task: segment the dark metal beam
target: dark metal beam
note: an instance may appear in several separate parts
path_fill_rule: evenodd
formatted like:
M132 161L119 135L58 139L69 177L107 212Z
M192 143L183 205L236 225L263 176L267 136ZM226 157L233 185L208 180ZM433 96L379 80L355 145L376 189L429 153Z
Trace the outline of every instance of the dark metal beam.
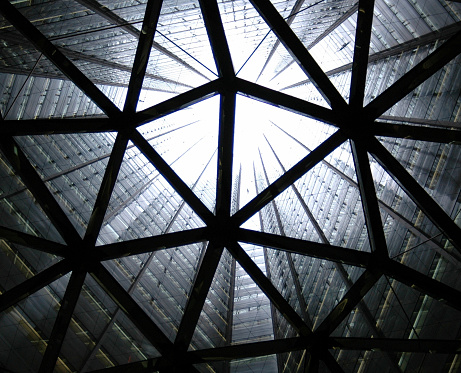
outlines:
M210 211L204 204L195 194L173 170L138 131L134 131L130 138L133 142L150 161L170 184L175 190L196 213L202 220L204 222L208 224L214 219L214 215Z
M372 252L381 257L388 257L386 241L375 189L373 178L370 167L368 155L366 149L366 139L350 140L351 147L360 194L369 239Z
M340 121L336 114L332 110L303 100L253 83L239 78L236 78L235 84L238 91L246 97L252 98L265 103L314 119L330 124L339 126Z
M312 42L307 46L308 51L309 50L319 43L326 37L329 35L338 27L349 18L357 11L358 7L358 1L355 5L350 8L344 13L332 24L325 30ZM275 79L275 78L293 64L294 61L290 61L287 65L284 66L281 70L277 72L271 80Z
M149 0L146 6L145 15L134 61L124 108L124 112L135 112L137 105L147 67L154 36L163 1L161 0Z
M304 335L310 335L312 332L303 320L278 291L269 279L264 274L255 263L241 247L238 243L229 243L226 247L247 273L266 295L274 305L299 334Z
M17 143L12 137L5 136L0 138L0 149L15 171L19 175L21 179L35 198L40 206L56 228L68 245L74 245L82 240L74 227L48 189Z
M7 1L2 4L0 12L11 24L41 52L60 70L67 76L98 106L110 117L116 118L120 114L120 110L68 59L34 26L9 2Z
M0 312L2 312L39 290L53 282L71 271L72 267L70 260L64 259L39 273L0 295Z
M60 308L50 336L48 340L48 344L40 365L39 373L46 373L54 371L55 366L60 352L61 347L68 329L72 316L80 294L87 272L83 270L74 270L69 281L63 298L60 303Z
M208 239L208 228L197 228L195 229L187 230L170 233L144 238L134 240L119 242L107 245L97 246L98 260L103 261L133 255L137 255L149 252L157 251L170 248L182 246L198 242L202 242Z
M179 351L187 351L191 341L207 296L209 291L217 268L223 251L223 247L212 242L210 242L207 248L199 269L184 310L183 316L180 323L174 344Z
M167 115L188 107L194 104L216 95L222 86L222 81L220 79L210 82L186 92L144 110L136 113L133 118L133 123L139 126Z
M414 339L373 338L331 337L325 340L325 344L328 348L332 348L346 350L379 351L413 352L418 353L446 353L461 354L461 344L460 340ZM191 351L188 353L195 363L202 363L215 361L243 359L253 357L262 356L313 348L318 340L313 336L306 337L298 337L283 339L277 339L269 341L241 344L210 349Z
M271 201L273 200L292 184L320 162L330 153L344 142L346 138L342 132L338 131L332 135L314 150L268 187L235 214L232 218L236 225L241 225L247 220Z
M232 173L233 155L235 118L236 96L235 92L227 92L221 93L220 102L219 132L218 143L218 153L217 176L216 199L216 215L221 219L225 219L229 217L231 212L232 182Z
M413 200L416 204L450 241L457 250L461 253L461 229L434 200L387 150L374 136L369 142L368 150L381 165L393 178L399 185Z
M59 243L18 231L8 228L0 226L0 238L1 238L11 243L17 244L54 255L65 257L69 255L69 251L67 246Z
M403 283L410 287L444 303L458 310L461 310L461 292L426 275L394 260L389 259L379 263L379 267L385 275L393 278L398 281Z
M128 142L128 136L123 132L119 132L115 141L105 172L88 224L84 239L85 242L92 246L95 245L102 224L104 219L117 178L123 159Z
M228 79L232 79L235 75L231 57L219 10L217 2L211 1L199 0L205 26L207 31L208 37L212 50L219 76Z
M374 285L378 281L381 276L381 272L367 269L350 288L339 303L334 308L322 322L315 331L315 334L320 337L330 335L341 323L345 318L349 316L353 309L357 307L360 302L366 294Z
M293 58L297 61L301 68L313 83L330 106L339 113L347 113L348 109L347 104L320 67L280 14L269 0L251 0L251 2L265 21L277 36Z
M289 252L346 264L362 267L366 267L370 262L372 255L371 253L331 245L313 242L262 232L260 232L239 228L236 234L236 239L239 241Z
M372 133L376 136L381 136L417 140L442 143L454 143L458 144L461 143L461 130L456 130L437 128L433 128L400 124L394 124L374 121L376 122L371 127Z
M372 27L374 4L374 0L359 0L357 21L355 38L354 57L353 56L351 83L350 88L350 104L354 109L362 108L365 91L365 85L367 73L369 49Z
M373 119L377 118L410 93L427 79L442 68L458 55L461 51L461 31L459 31L436 50L424 59L367 105L364 112L365 116Z
M419 118L402 117L382 115L379 119L396 122L408 123L412 123L417 124L424 126L440 127L445 128L454 128L461 129L461 122L443 121L427 119ZM375 122L376 123L383 123L381 122Z

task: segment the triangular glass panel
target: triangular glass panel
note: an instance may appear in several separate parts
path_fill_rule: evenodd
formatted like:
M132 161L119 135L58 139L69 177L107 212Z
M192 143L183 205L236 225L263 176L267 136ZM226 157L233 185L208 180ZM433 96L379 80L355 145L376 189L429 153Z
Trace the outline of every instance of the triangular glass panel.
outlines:
M219 97L213 97L176 112L156 121L147 124L138 129L149 143L155 149L177 174L193 191L212 212L214 208L217 171L217 159L219 111Z
M166 91L172 91L176 93L182 92L205 83L217 77L216 67L208 38L198 0L194 0L186 4L180 5L164 2L155 35L153 49L150 56L148 68L148 73L167 79L162 85Z
M235 263L233 258L225 248L216 270L202 310L189 348L194 350L226 346L232 343L232 321L233 307L235 300L234 294L235 290L232 286L234 284L235 270Z
M107 133L99 134L80 134L37 136L25 136L16 138L18 142L22 147L48 188L80 234L83 234L90 217L111 151L114 140L112 134Z
M133 256L131 260L133 261L132 267L149 266L144 270L139 270L138 275L133 277L131 285L133 297L172 342L175 338L193 282L195 278L200 257L203 251L204 242L190 245L158 251L152 254L144 254L144 258L151 258L142 263L141 256ZM126 267L130 265L127 261ZM133 268L132 273L137 270Z
M141 152L129 142L114 188L97 244L105 244L117 241L124 241L182 230L195 228L203 226L203 222Z
M237 344L248 343L274 339L273 328L273 318L271 302L241 266L237 264L236 269L234 299L233 316L232 339L232 343ZM243 247L247 253L258 265L266 273L264 262L263 253L263 249L255 246L244 245Z

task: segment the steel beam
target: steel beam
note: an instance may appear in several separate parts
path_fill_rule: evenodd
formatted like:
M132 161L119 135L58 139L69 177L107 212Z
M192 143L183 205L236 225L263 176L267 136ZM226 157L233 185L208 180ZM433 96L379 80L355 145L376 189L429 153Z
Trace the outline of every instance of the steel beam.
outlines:
M146 6L145 15L140 35L134 62L130 78L129 86L123 111L130 113L135 112L137 105L148 63L150 53L163 1L159 0L149 0Z
M369 118L376 119L411 92L431 76L433 75L447 64L461 52L461 31L459 31L435 51L415 66L398 80L373 100L365 107L364 116Z
M445 121L434 120L421 118L416 118L404 117L392 116L382 115L379 119L396 122L411 123L418 124L422 126L427 126L447 128L453 129L451 128L461 129L461 122ZM381 124L383 122L375 121L376 124ZM420 128L422 127L417 127Z
M93 209L84 238L85 242L92 246L94 246L97 240L98 235L103 222L106 211L109 204L113 189L115 185L120 169L128 142L128 138L126 134L122 132L119 132L115 141L105 172Z
M375 121L370 129L375 136L382 136L395 138L399 138L441 143L453 143L457 144L461 143L461 130L425 127L400 124L393 124ZM454 128L456 123L453 123Z
M294 238L239 228L236 235L238 241L267 247L289 252L346 264L362 267L366 267L370 261L372 257L371 253L326 244L311 242Z
M180 323L174 344L177 349L184 352L188 349L198 322L204 304L212 283L216 271L223 251L223 247L212 242L210 242L207 248L199 269L184 310L183 316Z
M313 83L330 106L339 113L347 113L348 109L347 104L312 56L310 54L305 47L269 0L250 0L253 5L272 30L277 36L293 58L297 61L301 68Z
M214 81L210 82L186 92L144 110L136 113L133 118L133 123L139 126L180 110L207 99L216 95L222 86L222 81L219 79Z
M457 340L425 339L406 339L384 338L364 338L342 337L331 337L326 339L325 345L329 348L348 350L377 351L411 352L420 353L446 353L461 354L461 342ZM308 337L299 337L244 344L194 351L190 351L188 354L195 363L202 363L215 361L243 359L248 358L275 354L307 349L311 349L318 341L316 337L312 336Z
M97 246L98 260L102 261L114 259L126 256L137 255L145 253L157 251L170 248L182 246L198 242L202 242L208 239L208 228L198 228L193 229L164 234L150 237L127 241L117 242L112 244Z
M375 137L370 139L368 150L378 162L393 178L399 185L413 200L416 204L439 229L442 233L446 235L455 248L461 253L461 229L434 200L405 169L387 150Z
M69 281L63 298L60 303L60 308L50 336L48 340L48 344L41 362L39 373L46 373L54 371L55 366L66 334L84 282L87 272L83 270L74 270Z
M4 311L10 307L13 306L30 295L43 288L66 274L72 270L71 260L64 259L39 273L0 295L0 312Z
M271 201L273 200L297 180L314 167L326 157L330 153L344 142L346 138L342 132L338 131L332 135L314 150L268 187L254 198L246 205L231 217L236 225L240 225L242 224Z
M50 254L59 256L64 257L68 256L69 251L67 246L50 240L35 236L22 232L8 228L0 226L0 238L5 240L11 243L18 244L24 246Z
M353 56L351 83L350 88L350 105L355 109L362 108L365 91L365 86L367 73L369 49L372 27L374 4L374 0L359 0L357 21L355 38L354 57Z
M173 170L138 131L136 131L130 136L133 142L150 161L175 190L197 214L206 224L210 223L214 218L214 216L204 204L191 190L177 174Z
M426 275L394 260L388 259L379 263L380 270L386 275L410 287L444 303L458 310L461 310L461 292Z
M225 219L229 217L231 213L232 185L232 174L233 154L234 140L235 118L236 96L235 92L227 92L221 93L220 102L219 132L218 143L218 153L217 176L216 199L216 215L221 219Z
M71 80L104 112L110 117L116 118L120 114L120 110L68 59L34 26L8 1L4 1L0 9L0 13L26 38L42 53L60 70Z
M14 139L11 137L5 136L0 139L0 149L15 171L35 198L40 206L56 228L68 245L74 245L82 240L76 230L38 174Z
M258 100L259 101L280 108L317 120L337 126L340 126L340 121L336 113L329 109L306 101L253 83L239 78L236 78L235 84L238 91L246 97Z
M222 22L217 2L211 1L199 0L201 10L203 17L204 24L206 29L219 76L227 79L231 79L235 77L235 74L229 49Z
M366 139L350 140L351 147L358 183L365 220L371 248L373 253L382 258L388 257L386 241L377 198L365 143Z
M338 27L349 18L357 11L358 7L358 2L344 13L332 24L325 30L312 42L307 46L308 51L309 50L319 43L326 37L329 35ZM291 66L294 61L291 61L286 65L278 72L274 76L271 80L275 79L279 75L289 67ZM349 65L352 66L352 64Z

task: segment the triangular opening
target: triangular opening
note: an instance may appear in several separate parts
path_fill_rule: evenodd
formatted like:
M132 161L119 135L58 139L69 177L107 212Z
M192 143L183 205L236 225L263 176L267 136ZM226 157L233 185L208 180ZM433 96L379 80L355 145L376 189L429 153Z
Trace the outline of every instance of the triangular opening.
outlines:
M202 349L226 346L232 344L232 327L233 311L232 307L235 303L235 289L231 287L234 283L235 269L234 259L225 248L216 270L195 330L189 349L198 350Z

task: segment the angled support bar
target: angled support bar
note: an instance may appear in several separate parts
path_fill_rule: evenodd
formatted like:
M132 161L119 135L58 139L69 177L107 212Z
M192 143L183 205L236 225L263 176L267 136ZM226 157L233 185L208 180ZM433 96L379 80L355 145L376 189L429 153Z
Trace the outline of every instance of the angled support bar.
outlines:
M461 144L461 130L437 128L431 128L418 126L414 126L402 124L394 124L375 121L371 128L372 131L375 136L381 136L416 140L441 143L449 143ZM454 128L457 123L452 123Z
M413 200L416 204L440 230L444 234L445 234L457 250L461 253L461 229L445 212L405 169L388 151L375 137L370 139L368 150L381 165L393 178L399 185Z
M346 136L341 131L337 131L309 154L284 174L268 187L260 193L241 209L232 217L236 225L241 225L266 205L273 200L291 185L319 163L329 154L339 146L346 140Z
M443 44L439 48L424 59L372 101L365 107L365 116L369 118L376 119L411 92L426 80L446 65L461 52L461 31L458 32Z
M340 126L340 121L332 110L297 98L256 84L239 78L235 80L236 87L239 92L245 96L274 106L280 108L317 120L337 126Z
M348 112L347 104L312 56L310 54L306 48L280 14L269 0L250 0L253 5L292 56L298 63L302 69L311 80L324 98L329 103L331 107L339 113L344 113Z
M136 113L133 117L134 126L139 126L162 117L178 111L216 95L222 87L222 83L220 79L210 82L174 97L170 99L144 110Z
M128 90L123 112L135 113L137 105L147 67L149 57L153 42L154 36L163 2L162 0L149 0L146 6L145 16L140 35L134 62L132 68Z
M362 267L366 267L370 262L372 255L371 253L330 245L306 241L279 235L262 232L253 231L241 228L239 227L236 238L238 241L276 249L292 253L299 254L326 260Z

